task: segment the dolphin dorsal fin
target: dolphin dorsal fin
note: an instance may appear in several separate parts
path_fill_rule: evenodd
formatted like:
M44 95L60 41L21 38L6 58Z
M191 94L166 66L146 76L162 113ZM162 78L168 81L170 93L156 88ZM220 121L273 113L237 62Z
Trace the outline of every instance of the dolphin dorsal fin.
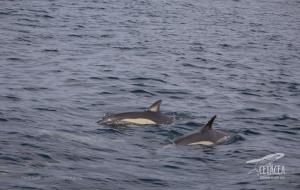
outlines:
M204 131L212 130L212 126L214 121L216 117L216 115L214 115L207 123L204 127L201 128L201 132L206 132Z
M154 102L148 109L147 111L154 112L160 112L160 105L162 101L161 100L157 100L159 101Z

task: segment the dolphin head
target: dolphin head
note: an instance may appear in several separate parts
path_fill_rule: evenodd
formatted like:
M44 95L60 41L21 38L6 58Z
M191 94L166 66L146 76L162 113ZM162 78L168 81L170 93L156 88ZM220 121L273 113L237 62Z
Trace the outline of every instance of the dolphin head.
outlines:
M119 121L119 117L112 115L110 116L106 116L100 120L96 122L99 124L109 124L107 125L111 124L116 123Z

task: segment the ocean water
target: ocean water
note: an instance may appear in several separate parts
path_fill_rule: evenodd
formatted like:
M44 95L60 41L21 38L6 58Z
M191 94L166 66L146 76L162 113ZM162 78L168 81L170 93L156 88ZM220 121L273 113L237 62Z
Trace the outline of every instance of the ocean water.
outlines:
M132 190L165 189L179 190L188 189L300 189L300 184L300 39L300 0L192 0L188 1L174 0L124 0L120 1L90 0L75 1L61 0L14 0L0 0L0 189L40 189L44 190L61 189L128 189ZM142 111L157 99L162 99L161 112L176 118L176 122L170 125L135 127L110 127L95 124L106 114L127 111ZM213 147L191 146L174 146L169 144L177 137L196 130L216 113L217 117L214 128L228 131L236 136L232 142ZM262 179L255 173L247 174L254 168L254 164L245 164L249 160L260 158L273 153L284 153L284 157L273 163L285 167L285 174L279 179Z

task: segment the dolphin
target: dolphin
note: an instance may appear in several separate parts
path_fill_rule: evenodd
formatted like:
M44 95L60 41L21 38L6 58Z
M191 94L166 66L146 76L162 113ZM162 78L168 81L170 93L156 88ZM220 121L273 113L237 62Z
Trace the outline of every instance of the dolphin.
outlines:
M165 115L161 114L160 109L161 100L159 100L155 102L145 111L141 112L130 112L120 113L105 117L101 120L96 123L100 124L104 124L108 125L117 124L125 125L129 124L140 125L163 124L168 124L172 123L174 119Z
M174 144L179 145L208 145L219 144L225 141L230 138L230 135L227 133L222 131L216 130L212 128L212 125L216 117L216 115L215 115L208 121L206 125L205 125L200 129L195 132L192 133L179 138L174 141Z

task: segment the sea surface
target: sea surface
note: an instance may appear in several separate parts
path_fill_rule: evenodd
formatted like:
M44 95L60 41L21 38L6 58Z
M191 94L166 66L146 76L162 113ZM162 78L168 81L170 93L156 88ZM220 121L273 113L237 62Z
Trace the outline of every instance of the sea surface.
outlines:
M0 0L0 190L54 190L58 189L149 190L248 189L300 189L300 17L300 0L94 0ZM161 111L177 120L171 125L131 126L118 126L113 127L98 125L97 121L107 114L129 111L142 111L158 99L162 100ZM177 137L197 130L215 114L217 115L214 128L232 133L235 140L218 146L173 146L172 141ZM260 158L275 153L284 153L284 157L272 163L286 169L279 179L262 179L255 173L247 174L256 166L245 162Z

